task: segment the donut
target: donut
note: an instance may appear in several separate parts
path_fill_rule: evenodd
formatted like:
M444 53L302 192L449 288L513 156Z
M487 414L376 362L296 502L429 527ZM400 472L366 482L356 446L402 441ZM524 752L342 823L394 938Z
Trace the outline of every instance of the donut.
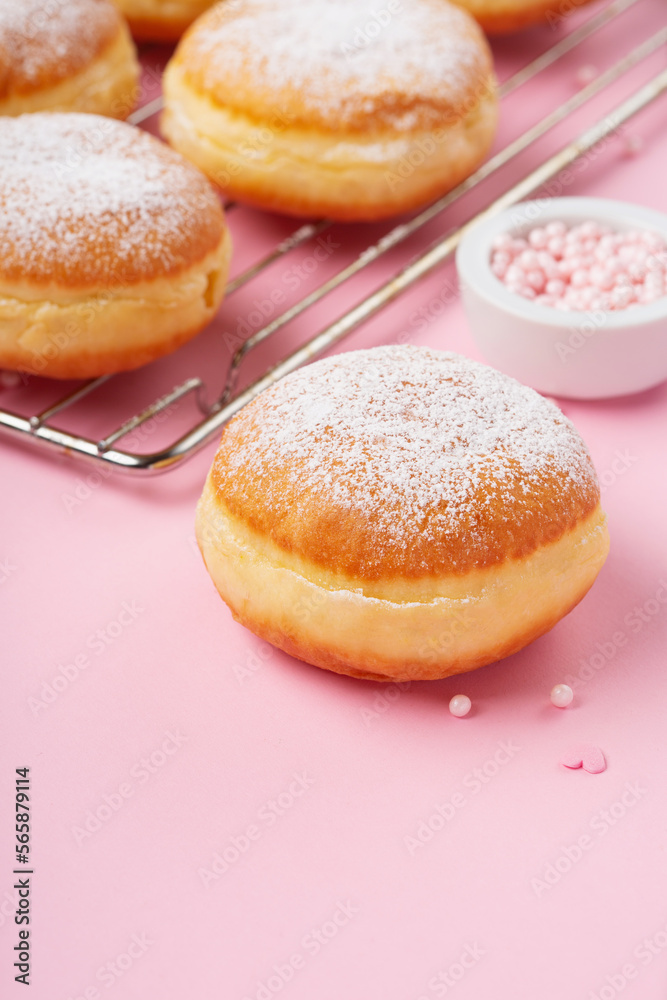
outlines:
M125 21L109 0L0 0L0 114L13 116L36 111L79 111L126 118L135 106L138 91L139 68L134 47Z
M342 354L295 371L243 408L225 429L197 508L196 535L208 572L235 619L272 644L306 662L341 674L382 681L434 679L473 669L510 655L548 630L579 602L593 583L608 553L608 534L595 471L583 441L555 404L496 370L456 354L409 346L391 346Z
M125 123L99 116L58 112L26 115L0 120L0 367L58 378L85 378L135 368L181 346L212 319L223 296L231 245L217 192L200 172L153 136Z
M451 0L470 13L488 34L503 34L520 30L541 22L547 22L552 29L573 11L592 0Z
M490 50L481 30L469 15L444 0L389 0L385 8L367 0L238 0L216 5L187 32L165 70L162 127L165 138L234 198L294 216L324 216L344 221L380 219L422 205L451 189L477 166L491 145L497 121L497 102Z
M128 21L134 37L139 41L152 42L173 42L178 40L188 26L206 10L211 7L215 0L113 0Z

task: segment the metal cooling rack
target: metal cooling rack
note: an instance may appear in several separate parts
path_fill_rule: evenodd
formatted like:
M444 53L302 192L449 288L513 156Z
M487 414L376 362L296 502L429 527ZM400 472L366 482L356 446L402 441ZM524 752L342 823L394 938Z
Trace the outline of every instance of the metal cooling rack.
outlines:
M618 129L667 90L666 68L460 227L437 241L365 299L320 331L240 392L236 392L241 366L248 355L287 324L426 225L450 205L513 160L539 138L667 42L667 26L646 40L482 165L460 185L406 223L394 227L376 243L364 250L356 259L246 340L233 356L223 392L213 406L207 404L204 378L190 377L98 440L74 434L53 424L54 418L116 376L105 376L86 383L40 413L27 417L0 409L0 431L49 450L55 449L133 473L157 473L176 467L218 435L223 425L244 405L283 376L329 349L452 255L466 230L478 220L495 214L524 199ZM120 440L185 397L193 395L200 414L198 422L169 445L154 453L142 454L115 447ZM501 98L506 97L641 0L615 0L505 82L499 88ZM226 299L277 261L326 230L332 223L325 220L302 226L228 285ZM159 98L137 111L129 120L137 125L161 109Z

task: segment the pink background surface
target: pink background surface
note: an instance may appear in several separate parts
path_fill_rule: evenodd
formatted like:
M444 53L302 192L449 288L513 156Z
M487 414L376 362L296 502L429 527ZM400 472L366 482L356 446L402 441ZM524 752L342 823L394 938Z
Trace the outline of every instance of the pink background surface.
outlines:
M601 476L612 541L610 558L592 592L572 614L528 649L500 663L456 679L399 689L330 675L275 651L236 624L214 591L194 545L193 515L214 445L178 471L153 479L90 478L93 470L65 458L50 458L1 440L3 714L0 829L0 988L3 998L26 995L13 980L13 768L31 767L33 824L33 999L268 1000L422 1000L436 997L562 1000L663 999L667 994L667 903L664 890L667 802L664 792L667 586L664 520L666 385L641 395L597 403L563 403L587 442ZM202 370L223 373L230 353L219 333L255 323L252 314L273 288L293 289L295 259L286 259L228 301L214 327L172 359L118 381L62 424L106 430L179 379ZM666 210L667 102L664 98L632 123L563 193L618 197ZM498 147L576 90L576 70L587 63L601 69L666 21L662 0L642 0L636 9L505 103ZM458 302L439 308L451 263L355 333L343 348L409 340L478 357ZM336 316L408 258L405 248L296 323L262 354L263 361ZM485 194L506 185L664 65L663 53L513 165ZM236 245L235 274L295 227L291 221L238 208L229 214ZM554 42L559 33L544 27L494 44L501 79ZM340 269L371 236L389 227L337 228L313 282ZM602 746L610 766L601 776L563 769L558 757L579 741ZM564 712L548 704L551 686L575 678L576 703ZM7 405L26 409L54 389L34 382L27 392L3 392ZM447 700L460 691L473 698L473 713L462 721L449 716ZM433 237L472 211L477 195L428 230ZM628 135L642 137L644 150L633 158L624 151ZM165 54L147 49L146 65L157 66ZM147 450L161 440L162 426L146 437Z

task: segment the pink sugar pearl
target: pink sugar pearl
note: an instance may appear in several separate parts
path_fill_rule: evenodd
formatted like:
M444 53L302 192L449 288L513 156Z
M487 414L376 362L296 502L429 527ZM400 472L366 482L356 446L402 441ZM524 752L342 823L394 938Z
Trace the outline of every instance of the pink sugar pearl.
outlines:
M539 227L530 231L528 235L528 242L531 247L535 249L543 249L547 244L549 238L545 229Z
M452 715L460 718L465 716L470 712L472 705L470 698L468 696L459 694L453 697L452 698L449 703L449 710Z
M633 157L638 155L644 147L644 141L642 137L638 135L631 136L628 136L625 140L624 147L625 155L629 157Z
M589 271L582 267L579 267L574 270L570 278L570 283L573 288L578 289L582 289L588 285L590 280Z
M565 223L559 220L554 220L545 227L546 234L550 237L563 237L567 231L567 227Z
M547 244L547 249L552 256L557 258L562 256L566 245L562 236L558 235L550 238Z
M527 286L539 293L545 287L546 279L543 271L538 268L527 272L526 277Z
M545 290L548 296L560 297L564 294L566 287L565 282L559 278L552 279L547 282Z
M574 696L572 688L565 684L558 684L550 691L550 700L555 707L562 708L566 708L572 703Z
M596 67L590 63L582 66L577 70L576 79L577 84L583 87L586 86L596 79L599 73Z
M612 288L614 284L614 275L610 269L596 266L593 266L590 271L590 281L596 286L601 289L607 290Z
M512 236L507 233L502 233L495 237L492 243L493 250L500 251L507 251L512 246L513 240Z
M516 259L516 263L525 270L528 271L535 268L539 265L537 253L533 250L529 249L522 252Z
M505 276L505 282L508 284L518 283L523 284L525 277L525 272L518 264L512 263L507 269Z
M642 230L616 232L594 220L585 220L573 227L560 220L554 220L545 226L536 226L519 238L507 233L499 234L492 243L491 264L492 273L513 293L560 310L593 311L621 310L656 301L667 294L667 242L660 234Z

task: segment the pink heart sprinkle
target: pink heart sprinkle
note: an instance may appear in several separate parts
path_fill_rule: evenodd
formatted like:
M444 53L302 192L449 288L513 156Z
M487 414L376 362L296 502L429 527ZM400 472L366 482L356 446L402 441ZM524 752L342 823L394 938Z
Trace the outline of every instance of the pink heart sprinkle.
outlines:
M569 751L561 758L560 763L566 767L573 769L582 768L592 774L600 773L606 770L607 764L602 750L597 746L590 744L582 744Z

